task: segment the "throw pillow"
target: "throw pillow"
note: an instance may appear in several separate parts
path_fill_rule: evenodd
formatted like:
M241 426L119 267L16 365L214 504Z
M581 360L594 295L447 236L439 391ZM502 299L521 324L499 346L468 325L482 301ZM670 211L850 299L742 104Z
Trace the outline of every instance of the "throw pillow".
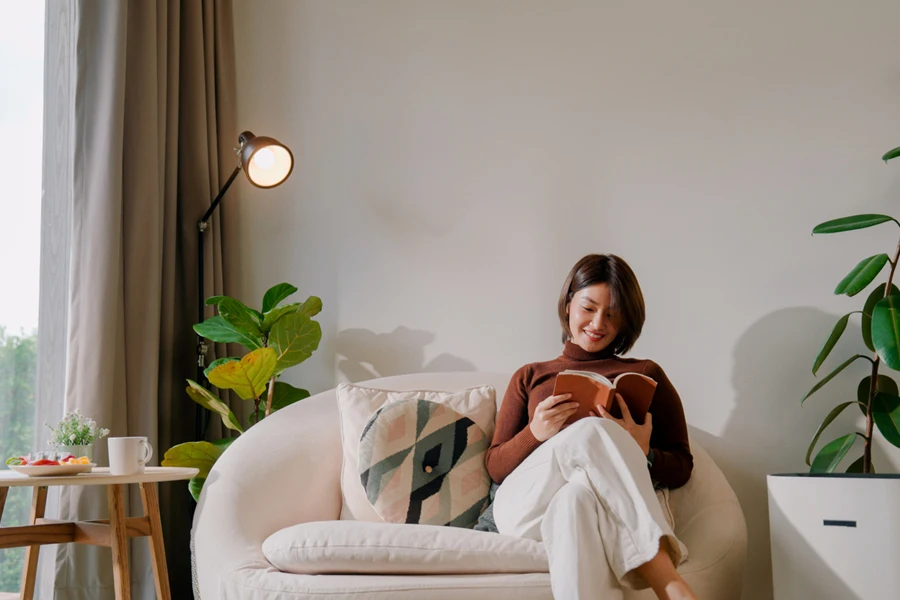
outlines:
M341 479L342 507L340 519L380 522L384 521L369 502L366 491L360 482L359 465L359 445L364 430L372 415L383 406L395 402L423 400L444 405L453 411L472 420L485 434L489 440L493 434L496 410L495 389L488 385L452 392L419 390L411 391L395 391L375 389L357 385L344 383L339 385L336 390L340 419L343 456Z
M383 520L394 523L441 525L472 528L487 505L490 480L485 467L485 455L490 441L483 430L470 419L442 404L422 399L412 399L390 403L381 407L369 420L359 440L358 472L369 502Z

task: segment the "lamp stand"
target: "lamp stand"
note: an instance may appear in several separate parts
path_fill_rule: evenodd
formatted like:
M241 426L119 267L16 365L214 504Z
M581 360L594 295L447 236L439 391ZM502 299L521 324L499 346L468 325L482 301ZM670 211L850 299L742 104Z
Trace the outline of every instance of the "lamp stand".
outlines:
M205 319L204 263L205 251L205 233L209 225L209 219L225 194L243 167L239 163L197 225L198 235L198 323L202 323ZM208 388L209 386L204 374L206 366L206 355L209 349L203 337L198 335L196 349L197 353L196 372L196 380L198 384ZM195 438L198 442L204 439L209 420L209 413L197 403L196 408Z

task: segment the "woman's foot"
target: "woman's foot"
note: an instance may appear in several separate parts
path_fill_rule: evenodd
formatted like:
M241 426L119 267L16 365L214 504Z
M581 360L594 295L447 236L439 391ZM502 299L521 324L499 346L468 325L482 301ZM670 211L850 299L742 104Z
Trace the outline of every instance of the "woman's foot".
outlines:
M685 581L679 576L677 580L670 582L665 588L663 595L659 595L660 600L698 600Z
M668 544L666 538L661 538L658 552L655 557L646 563L636 568L637 573L643 577L651 587L660 600L697 600L691 589L677 571L667 550Z

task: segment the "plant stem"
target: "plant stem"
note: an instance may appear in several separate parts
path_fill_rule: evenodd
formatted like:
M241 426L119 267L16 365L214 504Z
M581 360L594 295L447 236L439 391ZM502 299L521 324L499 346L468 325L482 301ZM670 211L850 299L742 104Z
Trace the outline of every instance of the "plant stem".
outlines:
M273 401L275 380L277 380L273 374L269 382L268 394L266 408L265 416L267 417L271 414L271 410Z
M254 397L254 410L253 415L254 415L258 416L259 406L261 401L260 397L256 397L255 399Z
M871 472L871 448L873 432L873 407L874 397L877 392L877 387L878 369L880 362L880 358L876 352L873 362L866 415L866 429L863 462L863 473L867 474ZM898 242L898 246L891 264L891 268L888 280L885 286L884 298L890 295L892 283L900 255L900 242Z
M873 361L870 385L866 410L866 431L864 440L863 473L867 474L871 472L871 445L873 430L873 417L872 415L873 401L877 388L878 369L880 362L877 352Z

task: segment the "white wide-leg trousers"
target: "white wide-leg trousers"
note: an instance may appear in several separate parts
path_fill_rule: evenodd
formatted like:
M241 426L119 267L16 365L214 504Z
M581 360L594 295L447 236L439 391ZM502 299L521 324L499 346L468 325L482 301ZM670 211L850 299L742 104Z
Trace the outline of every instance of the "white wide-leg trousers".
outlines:
M624 586L639 589L648 586L633 570L658 554L661 536L666 536L673 563L677 566L687 558L687 550L677 539L664 513L650 478L645 457L636 442L619 424L607 419L589 417L580 420L543 443L506 478L496 493L493 511L499 533L543 541L548 557L553 596L558 600L621 600Z

